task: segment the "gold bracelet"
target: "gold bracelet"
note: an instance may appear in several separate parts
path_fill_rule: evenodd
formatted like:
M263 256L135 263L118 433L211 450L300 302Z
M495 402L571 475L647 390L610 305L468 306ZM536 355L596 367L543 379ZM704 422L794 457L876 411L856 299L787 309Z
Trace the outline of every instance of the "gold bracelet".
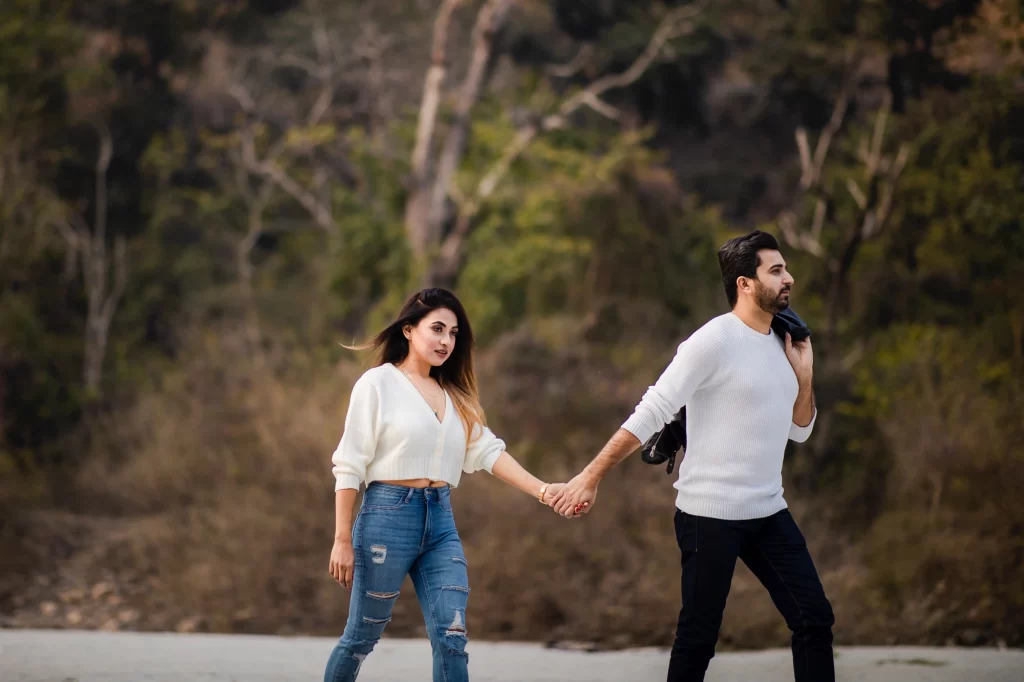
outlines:
M544 504L544 496L549 485L545 483L541 487L537 498L540 503Z

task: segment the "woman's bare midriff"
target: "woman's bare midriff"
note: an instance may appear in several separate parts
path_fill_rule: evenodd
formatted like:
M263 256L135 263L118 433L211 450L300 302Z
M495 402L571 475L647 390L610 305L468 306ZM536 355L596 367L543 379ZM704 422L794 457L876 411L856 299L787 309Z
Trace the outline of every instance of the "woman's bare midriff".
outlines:
M444 481L434 481L427 478L420 478L416 479L394 480L381 480L380 483L416 488L437 487L444 487L448 485L448 483Z

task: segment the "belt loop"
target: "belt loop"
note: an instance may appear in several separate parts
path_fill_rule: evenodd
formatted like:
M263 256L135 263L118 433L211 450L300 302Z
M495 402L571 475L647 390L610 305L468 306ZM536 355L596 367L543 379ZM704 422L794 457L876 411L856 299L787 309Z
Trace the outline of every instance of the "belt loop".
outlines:
M415 492L415 488L409 487L402 503L406 504L410 502Z

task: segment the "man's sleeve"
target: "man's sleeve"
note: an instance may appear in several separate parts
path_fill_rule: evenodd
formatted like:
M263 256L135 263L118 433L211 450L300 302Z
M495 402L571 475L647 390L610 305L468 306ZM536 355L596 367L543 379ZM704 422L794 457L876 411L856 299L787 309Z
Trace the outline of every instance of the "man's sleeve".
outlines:
M806 426L800 426L792 422L789 435L789 439L798 443L802 443L806 441L812 433L817 414L817 410L816 407L811 420Z
M716 371L719 352L718 345L714 339L699 331L681 344L674 358L653 386L649 387L632 415L623 423L622 428L630 432L643 443L664 426L690 399L695 391L703 385Z

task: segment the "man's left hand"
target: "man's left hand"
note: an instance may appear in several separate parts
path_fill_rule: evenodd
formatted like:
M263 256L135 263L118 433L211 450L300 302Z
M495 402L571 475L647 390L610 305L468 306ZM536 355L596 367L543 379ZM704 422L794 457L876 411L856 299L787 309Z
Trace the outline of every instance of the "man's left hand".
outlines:
M788 359L796 375L799 382L803 385L809 385L812 379L813 371L813 352L810 337L800 342L794 344L790 335L787 332L785 343L785 351Z

